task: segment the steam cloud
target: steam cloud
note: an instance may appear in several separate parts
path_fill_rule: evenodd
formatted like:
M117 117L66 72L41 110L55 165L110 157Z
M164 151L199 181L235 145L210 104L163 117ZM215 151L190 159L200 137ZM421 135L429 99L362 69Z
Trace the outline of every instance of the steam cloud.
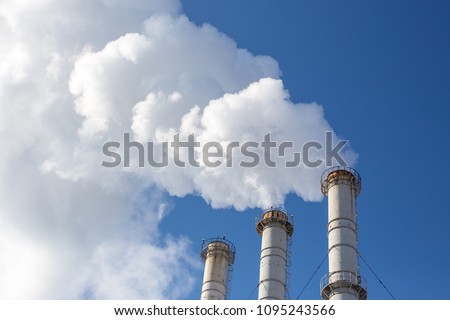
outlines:
M276 61L266 56L257 56L237 47L234 41L210 25L197 26L181 13L181 5L178 0L152 1L56 1L52 0L30 1L7 0L0 3L0 130L2 137L2 154L0 164L0 298L180 298L188 294L194 282L193 272L200 266L192 256L188 239L159 235L158 224L171 207L171 200L165 193L179 197L197 193L215 208L232 206L239 210L282 204L287 193L294 192L307 201L320 201L321 195L317 183L323 168L310 169L260 166L249 169L237 167L201 168L169 166L165 168L102 168L102 145L107 141L121 141L124 132L130 132L136 141L169 141L177 131L184 138L194 132L200 142L259 141L270 131L276 141L293 141L297 147L310 140L324 143L325 131L333 131L325 119L321 106L314 104L293 104L283 86ZM355 159L354 152L347 150L345 156L350 165Z

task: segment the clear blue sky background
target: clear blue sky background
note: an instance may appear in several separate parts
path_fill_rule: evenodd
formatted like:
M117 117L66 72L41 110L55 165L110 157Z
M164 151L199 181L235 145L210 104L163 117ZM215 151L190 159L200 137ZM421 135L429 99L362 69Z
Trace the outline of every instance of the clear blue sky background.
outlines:
M324 106L325 116L337 133L350 141L359 158L356 168L362 176L363 188L358 200L360 252L397 299L450 299L450 231L449 189L450 131L450 1L353 1L195 0L183 0L186 15L197 24L208 22L235 40L239 47L247 49L254 54L270 55L278 61L283 74L282 78L293 102L316 102ZM259 211L254 209L239 213L232 210L213 210L201 198L190 196L174 200L174 209L162 223L163 232L179 235L185 235L191 239L195 250L200 247L202 239L225 234L238 247L231 293L231 299L247 299L258 283L260 238L255 231L255 218ZM290 297L296 298L327 252L327 203L306 203L292 194L287 198L285 209L295 217L290 285ZM390 299L389 295L361 261L361 273L369 282L369 299ZM319 299L319 282L329 266L325 262L303 294L301 299ZM199 270L197 287L188 298L199 299L202 275ZM256 290L250 298L257 299Z

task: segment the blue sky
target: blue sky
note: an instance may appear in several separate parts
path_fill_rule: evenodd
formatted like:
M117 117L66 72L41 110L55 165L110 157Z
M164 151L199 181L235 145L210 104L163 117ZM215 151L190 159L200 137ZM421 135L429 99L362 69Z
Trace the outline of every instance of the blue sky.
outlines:
M450 131L448 124L450 117L450 43L448 39L450 31L450 4L445 1L250 1L215 1L183 0L184 12L197 24L210 23L235 40L239 46L255 54L269 55L278 61L285 85L293 102L316 102L324 106L325 117L339 134L350 141L352 148L360 155L356 167L362 177L362 191L358 199L359 248L362 255L397 299L449 299L450 244L447 227L450 222L447 199L450 189L446 181L449 177L448 170ZM231 299L247 299L258 282L258 266L260 239L253 228L258 210L247 210L239 214L232 209L212 210L201 198L190 196L174 200L174 209L161 225L164 231L187 235L198 248L202 239L224 234L237 246L237 254L232 284ZM290 296L295 299L326 253L327 202L305 202L294 195L288 195L284 207L296 219L293 239ZM362 274L369 282L369 299L391 299L364 263L360 261ZM319 299L319 280L328 271L325 263L302 295L302 299ZM197 288L188 298L198 299L202 279L199 272ZM250 299L258 297L256 291Z
M449 299L450 257L448 194L450 71L450 3L446 1L341 1L207 0L57 1L4 0L0 4L0 132L3 150L0 160L0 299L200 299L203 266L199 253L202 239L225 235L237 248L231 292L231 299L256 299L259 270L260 239L255 230L255 219L263 207L279 203L295 218L289 297L296 298L327 252L327 202L320 195L320 170L259 166L252 168L178 168L171 163L166 168L101 167L106 155L101 150L105 142L120 141L127 132L138 142L171 142L176 132L183 138L194 132L201 143L259 140L270 131L277 142L292 140L296 146L311 140L323 142L326 130L350 143L343 155L362 176L362 191L358 199L359 251L397 299ZM369 299L391 299L367 266L361 262L361 273L369 283ZM320 300L319 281L328 269L324 263L300 298ZM130 163L138 163L133 152Z

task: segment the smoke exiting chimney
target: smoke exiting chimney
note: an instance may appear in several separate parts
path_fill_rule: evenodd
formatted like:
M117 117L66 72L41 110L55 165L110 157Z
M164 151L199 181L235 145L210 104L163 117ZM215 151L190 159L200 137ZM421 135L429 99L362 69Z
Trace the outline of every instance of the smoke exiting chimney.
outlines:
M287 271L286 273L288 254L288 243L293 233L294 228L292 221L284 211L272 208L262 213L256 224L256 229L258 233L262 238L260 262L260 270L259 289L258 300L281 300L286 299L286 285Z
M205 264L203 283L202 285L201 300L224 300L227 298L229 291L229 284L231 280L231 274L235 258L235 249L234 245L224 237L222 238L215 238L202 241L201 256Z
M320 286L322 298L326 300L363 300L367 299L367 288L365 280L359 273L357 242L356 199L361 190L361 178L357 171L351 168L345 167L333 167L323 173L321 180L321 188L324 195L328 197L328 243L329 273L322 278Z

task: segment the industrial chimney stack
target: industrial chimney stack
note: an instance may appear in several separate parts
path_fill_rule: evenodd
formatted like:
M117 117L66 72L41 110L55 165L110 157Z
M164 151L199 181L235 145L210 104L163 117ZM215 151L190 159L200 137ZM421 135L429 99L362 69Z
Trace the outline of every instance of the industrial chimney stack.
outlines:
M201 251L201 256L205 264L203 283L202 285L201 300L225 300L227 297L229 289L229 284L235 257L235 249L234 245L224 237L222 238L215 238L203 241Z
M357 235L356 210L356 198L361 190L361 180L360 176L356 170L346 167L333 167L324 172L321 179L321 189L324 195L328 197L328 245L329 273L322 278L320 286L322 298L326 300L365 300L367 297L367 289L365 279L359 274L358 255L357 245L358 241Z
M262 213L257 222L256 227L257 232L262 238L262 242L260 260L260 270L259 289L258 300L281 300L286 299L286 286L288 254L288 243L293 233L293 225L292 221L284 211L272 208Z

